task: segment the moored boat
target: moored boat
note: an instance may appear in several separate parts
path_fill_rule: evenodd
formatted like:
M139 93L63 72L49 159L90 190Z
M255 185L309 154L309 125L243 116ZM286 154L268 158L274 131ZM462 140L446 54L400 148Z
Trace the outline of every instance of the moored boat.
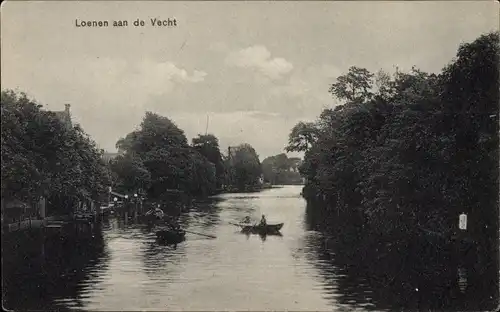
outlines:
M265 235L280 234L280 231L284 224L285 223L281 223L277 224L257 225L241 225L242 229L241 231L244 233L259 234Z

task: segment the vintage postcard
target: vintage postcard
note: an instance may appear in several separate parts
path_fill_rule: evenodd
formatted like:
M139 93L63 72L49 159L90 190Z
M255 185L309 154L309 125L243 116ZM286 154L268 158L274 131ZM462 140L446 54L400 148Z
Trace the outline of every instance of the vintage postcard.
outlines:
M497 1L95 1L4 1L1 7L1 121L2 305L10 311L333 311L495 311L499 302L499 181L499 6Z

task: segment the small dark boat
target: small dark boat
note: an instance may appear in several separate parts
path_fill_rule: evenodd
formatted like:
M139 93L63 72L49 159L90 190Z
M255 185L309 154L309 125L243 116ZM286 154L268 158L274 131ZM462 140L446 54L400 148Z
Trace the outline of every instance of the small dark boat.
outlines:
M276 235L280 234L280 231L284 224L280 223L278 224L256 225L241 225L242 229L241 231L244 233L256 234L265 235Z
M166 230L160 230L156 232L157 239L164 243L169 244L177 244L182 242L185 240L185 236L186 232L182 230L164 229Z

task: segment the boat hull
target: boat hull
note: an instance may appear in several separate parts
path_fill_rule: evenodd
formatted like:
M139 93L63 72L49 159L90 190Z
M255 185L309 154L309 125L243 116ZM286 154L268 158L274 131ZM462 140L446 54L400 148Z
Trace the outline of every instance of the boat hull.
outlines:
M163 243L168 244L177 244L183 242L185 239L185 234L187 234L183 231L182 231L161 230L156 232L157 239Z
M164 219L162 218L160 218L154 215L145 215L140 217L140 221L146 224L159 224L164 223Z
M245 233L264 235L277 235L281 234L280 231L284 224L280 223L281 224L269 224L265 226L255 225L242 226L242 232Z

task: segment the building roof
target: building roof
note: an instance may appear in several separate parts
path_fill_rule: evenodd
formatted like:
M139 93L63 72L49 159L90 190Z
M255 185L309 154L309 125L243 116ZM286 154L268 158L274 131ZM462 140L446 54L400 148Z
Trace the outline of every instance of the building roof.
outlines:
M70 111L70 104L65 104L65 110L61 111L53 111L53 112L56 116L58 118L64 123L68 126L71 127L72 125L72 123Z
M65 118L67 115L65 111L54 111L55 115L59 118Z

